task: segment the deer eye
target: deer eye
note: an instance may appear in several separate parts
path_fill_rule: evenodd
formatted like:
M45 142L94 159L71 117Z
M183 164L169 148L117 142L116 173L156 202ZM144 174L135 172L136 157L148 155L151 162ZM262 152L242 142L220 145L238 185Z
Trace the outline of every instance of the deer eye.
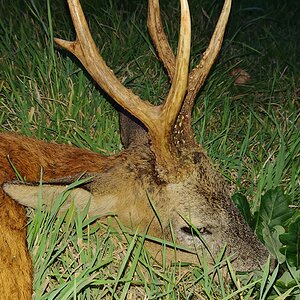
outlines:
M187 234L192 235L197 235L197 234L193 228L189 226L183 226L185 227L181 227L181 231ZM202 235L209 235L213 233L205 227L199 227L201 228L197 228L198 232Z

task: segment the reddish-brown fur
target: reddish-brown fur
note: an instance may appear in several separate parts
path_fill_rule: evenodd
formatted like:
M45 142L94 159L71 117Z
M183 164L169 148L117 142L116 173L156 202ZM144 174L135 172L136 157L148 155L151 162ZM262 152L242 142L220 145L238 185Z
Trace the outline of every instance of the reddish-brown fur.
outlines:
M16 176L11 164L17 169L20 175L28 181L39 181L42 167L43 171L43 179L46 180L64 177L82 173L86 171L90 172L103 171L121 157L119 156L106 158L90 151L69 146L52 143L48 143L19 135L8 133L0 133L0 187L5 182L15 180ZM0 295L0 299L10 300L17 300L30 299L32 292L32 268L31 259L27 248L26 237L26 225L27 221L24 207L15 202L3 192L2 188L0 188Z

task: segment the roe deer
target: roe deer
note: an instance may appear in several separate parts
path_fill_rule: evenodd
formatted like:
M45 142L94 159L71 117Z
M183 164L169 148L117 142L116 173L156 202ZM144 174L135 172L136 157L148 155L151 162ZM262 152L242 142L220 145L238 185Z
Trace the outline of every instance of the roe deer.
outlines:
M148 0L148 27L150 35L171 82L170 90L163 103L156 106L142 100L130 90L123 86L106 64L96 48L78 0L67 0L77 36L76 40L72 42L56 39L56 43L76 56L92 77L106 93L122 107L126 113L121 116L121 133L125 150L116 155L105 157L89 151L68 146L44 142L11 133L0 134L0 221L0 295L7 299L29 299L32 291L31 287L32 275L31 262L26 246L26 221L24 209L20 204L37 208L40 187L35 184L40 178L40 170L43 169L42 202L50 207L55 196L63 191L67 185L85 173L87 177L93 177L88 182L74 189L71 196L78 208L84 207L90 201L89 215L96 215L114 211L125 226L137 228L142 232L147 228L150 235L171 239L170 223L177 242L192 249L204 249L203 243L194 236L193 229L186 223L185 218L191 221L202 235L212 254L216 255L226 243L226 253L232 257L233 265L236 270L247 271L256 269L267 261L268 252L250 229L230 199L230 194L223 178L214 168L204 149L196 143L191 124L191 113L195 98L206 78L220 50L231 6L231 0L226 0L210 42L198 65L189 73L189 66L191 31L189 11L187 0L181 0L181 20L177 56L173 53L163 29L158 0ZM197 261L197 256L192 253L176 252L177 258L187 261ZM28 180L26 184L12 182L15 176L11 164ZM152 204L159 215L159 220L155 215ZM67 204L60 209L67 209Z

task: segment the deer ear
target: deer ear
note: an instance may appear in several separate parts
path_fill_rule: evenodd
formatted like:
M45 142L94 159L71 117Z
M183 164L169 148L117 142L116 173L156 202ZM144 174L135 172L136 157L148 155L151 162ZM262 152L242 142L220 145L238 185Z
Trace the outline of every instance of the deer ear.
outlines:
M25 206L36 208L40 205L44 205L49 209L53 208L56 200L61 196L67 198L60 207L60 211L66 210L70 205L71 201L73 201L77 209L84 209L88 203L88 202L92 200L92 194L86 189L77 187L77 188L70 189L70 186L53 184L34 185L32 184L14 182L12 183L7 183L3 185L4 192L17 202Z
M133 116L123 108L119 108L119 112L120 132L122 144L123 144L124 148L127 148L131 145L136 145L136 144L140 145L144 144L148 142L148 137L147 130L143 123Z

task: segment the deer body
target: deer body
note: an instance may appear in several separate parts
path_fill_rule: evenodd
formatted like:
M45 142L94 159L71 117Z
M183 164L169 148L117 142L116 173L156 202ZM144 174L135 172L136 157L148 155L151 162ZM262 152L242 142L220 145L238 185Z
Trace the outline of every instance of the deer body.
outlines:
M191 125L191 113L194 100L210 69L220 49L232 1L226 0L219 20L209 46L198 65L188 75L190 44L190 21L187 0L181 0L181 24L177 58L174 54L163 31L159 11L159 0L149 0L148 28L153 42L171 80L171 89L162 105L155 106L141 99L123 86L104 62L93 41L78 0L67 0L77 35L77 39L73 42L56 39L57 43L71 52L77 57L95 80L127 113L121 117L121 133L123 144L126 149L116 155L105 157L87 150L51 143L47 143L18 135L7 133L0 133L0 228L3 233L0 237L0 259L5 258L4 268L0 268L0 295L7 295L6 299L29 299L31 294L32 268L25 240L26 236L26 221L24 209L12 199L25 206L37 207L40 190L43 203L50 207L56 195L63 192L67 185L82 177L88 178L86 182L72 190L71 197L78 209L82 209L90 201L89 215L104 216L110 213L115 213L125 226L154 236L172 240L171 231L175 236L175 242L192 249L191 253L177 251L176 256L179 260L197 262L198 258L195 252L209 248L213 257L227 244L226 253L232 256L235 269L241 271L255 270L266 262L268 255L266 248L259 242L231 201L229 191L223 178L214 168L204 149L195 142ZM26 180L27 184L15 183L15 175L12 165ZM148 250L155 256L159 250L157 246L147 241ZM194 227L203 236L206 245L198 238L187 220L192 223ZM71 202L67 201L60 209L65 210ZM38 186L41 176L41 169L43 183L42 189ZM170 250L168 259L172 260L174 252ZM11 289L18 296L10 298Z
M87 150L74 147L45 142L10 133L0 133L0 183L8 194L14 195L15 186L4 183L16 180L12 164L27 182L39 182L42 169L44 185L42 197L51 200L65 189L65 185L71 183L83 173L94 177L92 182L86 184L85 189L76 189L74 196L78 198L75 203L77 208L82 210L91 198L89 215L105 215L111 213L116 214L126 227L137 229L143 234L150 224L147 234L172 240L170 232L170 221L178 243L193 249L195 241L191 234L185 232L187 225L180 215L187 217L199 230L204 229L211 234L204 235L213 255L216 255L224 244L228 244L228 251L238 254L233 264L237 270L246 271L255 269L264 263L267 253L263 245L259 242L243 220L239 213L230 200L226 185L221 176L217 173L203 150L199 147L192 158L198 161L195 168L186 178L165 183L154 168L154 155L149 149L149 145L134 145L118 155L105 157ZM2 231L0 245L7 245L0 254L8 259L0 274L0 291L11 291L2 299L29 299L31 292L32 269L26 243L26 220L24 208L15 202L0 188L2 215L0 224ZM18 197L22 196L18 201L26 206L37 207L39 186L24 185L25 190L18 190ZM190 253L177 251L176 257L184 261L197 263L197 256ZM159 249L156 244L148 243L149 249L155 257ZM159 214L159 223L150 204L149 195ZM85 197L86 189L92 196ZM48 189L53 195L47 195ZM173 259L171 250L169 259ZM202 247L200 241L197 246ZM15 294L10 293L15 289Z
M82 163L92 172L107 167L101 159L97 160L99 156L88 151L77 149L75 154L73 148L66 146L47 143L18 135L5 133L1 133L0 136L0 241L0 259L1 263L0 272L0 299L30 299L32 292L32 271L31 260L28 251L26 241L26 227L27 221L24 207L14 201L3 191L2 187L4 183L16 180L16 176L11 164L11 162L24 178L30 182L39 182L41 166L44 170L44 180L54 179L60 177L64 174L74 174L78 172L83 172ZM64 159L64 165L60 164ZM82 159L80 164L79 157Z

